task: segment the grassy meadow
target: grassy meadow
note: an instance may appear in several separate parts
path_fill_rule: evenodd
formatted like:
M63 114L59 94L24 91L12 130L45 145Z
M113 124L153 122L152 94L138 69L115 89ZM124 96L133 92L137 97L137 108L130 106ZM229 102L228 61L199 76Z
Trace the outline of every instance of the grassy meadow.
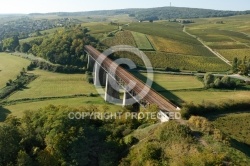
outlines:
M36 69L36 70L30 72L38 76L38 78L31 82L27 87L22 90L17 92L8 98L8 100L13 100L25 98L32 98L47 97L60 96L64 96L78 94L85 94L96 93L95 88L90 84L85 81L86 74L64 74L54 73Z
M6 53L0 53L0 88L3 88L10 79L15 80L16 78L20 73L23 68L25 68L25 70L30 63L30 61L25 59L20 58Z
M235 101L239 101L243 100L250 99L250 91L232 91L212 90L188 90L184 91L180 90L180 91L161 92L161 94L168 98L168 99L173 100L180 104L183 104L183 102L189 103L200 104L204 102L207 102L214 103L218 104L222 102Z
M43 36L48 36L48 37L52 35L57 31L59 31L63 29L63 27L59 27L51 29L41 31L39 32L43 35L39 36L36 36L23 39L19 40L20 43L30 42L31 41L37 39L45 37ZM30 34L33 35L35 34Z
M82 107L86 105L93 105L101 109L105 106L109 106L109 111L121 111L122 107L106 103L102 97L71 97L69 96L80 94L84 94L88 95L91 93L97 94L95 87L91 84L85 81L86 75L84 74L68 74L54 73L36 69L30 72L38 76L38 78L33 81L25 88L12 94L6 101L10 103L0 108L0 121L5 119L7 114L11 114L20 118L26 110L36 111L40 108L46 107L46 106L51 104L56 105L67 105L71 107ZM58 97L53 99L47 98L49 99L38 99L43 97ZM28 101L21 101L26 98L31 99Z
M17 103L17 104L5 106L4 107L3 109L8 110L10 111L8 113L14 115L12 116L22 117L24 111L28 110L33 111L37 111L41 108L45 107L52 104L53 105L57 106L62 105L66 105L70 107L78 108L79 107L83 107L87 105L93 105L101 109L102 111L104 106L109 108L109 112L110 111L114 112L122 110L122 107L115 105L109 104L104 101L103 98L99 97L78 97L74 98L58 99L53 99L41 101ZM0 116L0 120L1 122L1 118Z
M175 102L180 105L193 102L195 104L201 104L204 102L210 103L214 103L218 104L223 102L234 101L238 101L250 99L250 91L245 90L247 91L239 90L241 91L228 90L208 89L210 90L203 89L204 85L203 83L194 76L180 75L163 74L159 73L155 73L154 76L152 88L154 89L164 96L168 99ZM140 79L145 82L147 75L146 73L134 73L134 75L138 77Z
M141 50L150 50L150 51L154 50L154 49L147 36L144 34L136 32L132 32L134 38L136 42L137 48L139 48Z
M250 117L250 113L233 113L231 114L223 115L215 119L213 122L214 125L228 135L234 139L243 143L250 145L250 138L249 140L250 134L250 120L249 122Z
M192 89L203 88L203 83L196 78L195 76L174 75L166 74L156 73L155 72L154 77L153 81L157 84L153 84L153 88L158 91L171 90L169 91L175 90L188 89ZM147 75L148 74L142 73L142 75L146 77Z
M117 30L118 30L118 26L112 25L110 23L104 22L93 22L89 23L82 23L82 27L83 26L89 29L90 32L88 33L93 34L106 33L111 32Z

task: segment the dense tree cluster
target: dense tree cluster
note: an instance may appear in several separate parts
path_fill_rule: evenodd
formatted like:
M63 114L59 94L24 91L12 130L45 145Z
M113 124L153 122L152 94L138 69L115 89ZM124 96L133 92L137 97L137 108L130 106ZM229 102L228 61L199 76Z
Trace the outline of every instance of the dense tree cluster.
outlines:
M239 73L243 75L247 75L246 76L250 73L250 58L248 61L246 57L246 55L243 60L240 60L236 57L234 58L232 66L232 71L235 73Z
M7 82L5 87L1 89L0 90L0 99L3 99L8 96L15 91L18 90L22 89L24 86L35 79L36 79L36 76L32 74L27 74L25 69L23 67L23 69L14 81L11 79Z
M182 114L182 118L187 119L189 119L191 115L200 116L204 116L206 115L215 113L220 114L224 114L230 112L236 111L248 110L250 106L250 104L249 100L237 101L236 99L235 101L231 101L218 104L213 103L209 102L205 102L205 101L200 104L194 104L193 102L185 104L183 107L181 111Z
M12 37L8 38L7 38L2 41L2 50L5 51L15 51L15 50L19 45L19 40L17 36Z
M78 26L68 27L63 29L56 32L50 37L46 37L33 40L27 43L22 43L20 46L20 51L24 52L25 53L31 53L36 56L41 57L51 62L56 64L67 65L80 66L84 66L84 45L89 44L96 41L87 34L87 29L80 26L80 25Z
M122 137L131 132L131 129L135 129L138 125L136 121L112 120L105 121L103 120L86 117L82 119L70 119L68 115L71 112L82 112L103 111L94 106L83 107L79 109L75 109L64 106L57 107L52 105L35 112L26 112L21 120L10 116L6 119L4 124L0 126L0 165L39 165L43 166L56 165L105 165L118 165L119 160L126 152L126 145L123 141ZM108 111L108 105L103 110Z
M29 66L28 65L28 70L33 70L31 69L37 68L48 71L52 72L63 73L71 74L76 73L84 73L85 71L85 69L77 67L78 66L66 65L53 64L45 61L33 60Z
M206 74L205 74L204 78L204 82L205 88L220 88L231 89L236 87L236 82L229 77L227 76L223 76L222 78L218 77L216 78L213 74L209 73L208 73Z
M84 52L84 45L89 44L96 46L98 42L94 38L87 34L88 30L80 25L68 26L61 30L56 31L53 35L41 37L32 40L28 42L23 42L19 43L19 40L17 36L12 37L4 39L0 44L0 51L19 51L25 53L30 53L38 57L40 57L52 63L52 64L44 63L35 63L42 69L46 68L50 71L57 71L67 73L72 73L76 70L74 66L80 67L80 68L84 67L86 62ZM54 64L59 64L57 66L53 65Z
M15 16L11 15L13 16L7 16L0 19L2 19L0 25L0 41L6 38L10 38L11 37L16 36L21 39L30 37L31 36L38 36L38 32L40 31L49 29L54 28L60 26L66 26L79 23L79 20L75 19L66 18L54 19L32 19L27 16Z
M3 99L8 96L15 91L19 90L23 88L24 88L24 86L35 79L36 79L36 76L32 74L27 74L24 68L23 69L14 81L10 79L6 84L6 86L4 88L0 89L0 99Z

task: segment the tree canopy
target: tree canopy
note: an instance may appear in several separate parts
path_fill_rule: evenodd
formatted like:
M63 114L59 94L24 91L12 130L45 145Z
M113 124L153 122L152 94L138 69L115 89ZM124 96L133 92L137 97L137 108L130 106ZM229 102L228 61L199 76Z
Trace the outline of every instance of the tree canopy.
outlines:
M87 34L87 29L78 25L79 26L67 27L62 30L59 30L54 33L51 37L45 37L33 40L27 43L23 43L20 47L20 51L25 52L29 52L35 55L43 58L53 63L58 64L65 65L84 66L84 45L89 44L96 41L91 37L91 36Z
M2 41L3 45L2 43L2 50L7 51L7 50L10 51L14 51L19 44L19 40L17 36L15 36L13 37L7 38Z

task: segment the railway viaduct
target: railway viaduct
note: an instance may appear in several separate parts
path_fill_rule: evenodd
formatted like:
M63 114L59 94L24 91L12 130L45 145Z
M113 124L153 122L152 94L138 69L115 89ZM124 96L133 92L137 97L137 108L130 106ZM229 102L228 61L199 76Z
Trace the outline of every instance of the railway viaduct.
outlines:
M128 105L132 105L137 111L141 106L146 107L151 104L156 104L162 112L176 112L180 110L178 107L158 93L126 70L113 61L105 55L101 53L90 45L86 45L84 49L88 56L88 68L93 71L93 81L95 86L101 86L105 87L105 101L108 102L115 103L117 99L122 100L122 106ZM122 89L124 94L121 97L119 89Z

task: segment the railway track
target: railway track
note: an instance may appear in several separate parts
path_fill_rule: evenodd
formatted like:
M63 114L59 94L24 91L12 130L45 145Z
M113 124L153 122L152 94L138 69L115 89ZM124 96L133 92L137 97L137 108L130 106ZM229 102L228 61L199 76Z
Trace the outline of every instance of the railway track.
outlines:
M96 61L107 71L111 73L109 74L115 75L121 79L128 85L131 81L135 83L135 87L129 87L134 89L132 90L137 94L144 100L145 100L150 104L154 104L158 105L160 110L169 112L173 112L178 111L178 107L175 105L170 101L165 98L157 92L149 87L149 86L143 83L143 82L127 71L114 62L109 58L105 55L104 55L90 45L86 45L88 46L85 46L85 51Z

